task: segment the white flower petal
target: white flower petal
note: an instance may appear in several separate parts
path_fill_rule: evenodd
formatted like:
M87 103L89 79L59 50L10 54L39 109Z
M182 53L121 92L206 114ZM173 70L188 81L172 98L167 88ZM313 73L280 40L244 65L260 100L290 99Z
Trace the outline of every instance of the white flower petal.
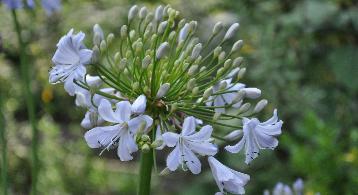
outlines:
M186 164L190 171L194 174L199 174L201 171L201 164L199 160L196 156L189 148L184 145L183 146L182 151L183 149L183 155L182 153L184 160L185 164Z
M128 122L129 129L132 134L135 134L140 126L140 125L144 120L146 123L146 125L144 131L146 132L151 125L152 127L153 119L147 115L142 115L137 117L136 117L132 119Z
M131 112L131 104L127 101L121 101L116 104L116 109L115 113L118 117L121 123L122 122L128 122L130 120Z
M98 112L101 117L106 121L114 123L119 123L123 122L119 116L113 111L111 103L106 99L102 99L99 106L98 107Z
M199 141L202 141L210 139L211 135L211 134L213 130L212 126L208 125L207 125L203 127L202 127L199 132L197 132L193 134L187 136L183 136L187 139Z
M91 61L93 51L88 49L81 49L79 52L80 59L80 63L82 64L86 64L90 63L90 59Z
M85 133L84 137L89 147L92 148L107 147L111 142L115 135L116 136L121 130L121 129L119 125L113 125L115 126L97 127L90 130Z
M193 134L191 133L195 132L196 125L196 121L194 117L190 116L191 117L187 117L184 119L181 135L184 135L182 136Z
M146 108L146 97L145 95L141 95L133 102L132 107L132 112L137 113L144 113L144 112Z
M165 144L169 147L174 147L177 143L179 140L179 135L175 133L171 132L167 132L163 134L162 133L163 140Z
M166 163L168 168L170 169L168 170L175 171L177 169L180 164L181 160L180 152L179 150L179 146L176 146L172 152L168 155Z

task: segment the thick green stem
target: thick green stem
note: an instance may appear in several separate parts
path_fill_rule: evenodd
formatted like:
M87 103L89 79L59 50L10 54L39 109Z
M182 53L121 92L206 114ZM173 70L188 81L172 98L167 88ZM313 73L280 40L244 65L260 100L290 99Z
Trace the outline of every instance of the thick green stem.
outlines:
M151 149L147 152L142 152L141 154L140 167L139 182L138 191L138 195L148 195L150 194L151 184L151 175L153 164L153 149Z
M26 101L29 121L31 125L32 133L31 151L32 161L32 171L31 194L33 195L37 195L38 161L38 136L37 123L35 115L35 105L33 97L31 90L31 74L29 70L29 66L27 58L26 50L26 46L22 38L21 31L21 27L18 20L16 11L14 9L12 12L13 20L15 27L17 37L20 51L20 62L21 76L23 84L24 97L26 98Z
M2 151L1 149L2 156L1 169L2 175L1 173L2 183L2 189L3 189L2 193L5 195L7 195L8 186L8 182L7 161L7 146L6 137L5 124L5 120L3 115L4 111L3 106L4 105L3 102L2 92L0 92L0 131L1 147Z

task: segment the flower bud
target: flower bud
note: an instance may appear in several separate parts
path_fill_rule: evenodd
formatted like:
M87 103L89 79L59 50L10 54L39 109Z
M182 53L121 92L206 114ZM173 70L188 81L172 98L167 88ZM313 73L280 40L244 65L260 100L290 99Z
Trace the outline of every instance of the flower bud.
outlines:
M120 52L116 52L114 56L114 63L117 64L119 63L121 57Z
M179 106L175 103L173 104L172 105L170 111L172 113L176 111L178 107Z
M185 19L181 19L178 24L178 28L180 29L183 28L186 23L186 20Z
M187 22L181 30L180 30L178 39L178 43L184 42L186 39L189 33L190 29L190 26Z
M239 40L235 42L232 48L231 52L235 52L240 50L241 49L243 45L243 41L241 40Z
M217 22L214 26L212 33L214 36L221 32L223 28L223 23L221 22Z
M163 16L163 8L161 5L157 7L155 13L155 18L154 16L155 21L159 22L160 21L162 20Z
M226 69L230 68L231 64L232 64L232 60L231 59L227 59L224 63L224 68Z
M159 59L164 58L162 57L166 56L169 51L169 46L168 42L165 42L161 44L158 48L156 54L156 58Z
M193 78L189 80L187 84L187 90L191 90L195 87L196 83L196 79L194 78Z
M157 148L161 146L162 146L164 141L161 139L157 140L156 140L151 144L151 148Z
M196 31L197 27L197 21L190 21L189 26L190 24L190 32L193 33Z
M238 113L243 113L249 110L251 106L251 104L250 103L246 103L242 105L239 109Z
M157 100L158 99L161 98L166 95L170 88L170 84L168 83L163 83L165 84L161 85L156 95Z
M214 58L218 57L222 50L222 48L223 47L219 46L215 48L213 54Z
M191 54L191 60L196 60L194 59L198 58L199 55L202 49L202 45L203 44L199 43L195 45Z
M146 143L147 144L143 144L143 146L141 148L143 153L146 153L150 151L150 146Z
M161 35L163 34L168 24L168 22L166 21L162 22L159 24L158 30L158 34Z
M173 30L172 33L171 31L168 37L168 38L170 42L175 38L176 34L175 30L174 32Z
M134 38L136 34L135 30L131 30L129 33L129 37L132 39L134 39Z
M237 76L237 80L240 80L242 77L243 79L243 77L246 72L246 68L241 68L239 71Z
M132 85L133 90L138 90L139 88L139 82L134 82Z
M145 24L149 24L153 19L154 17L153 13L148 13L146 17L145 18Z
M218 69L217 72L216 76L219 77L223 75L225 71L226 70L222 67Z
M148 9L146 7L142 7L139 12L139 17L140 19L144 19L147 15L148 13Z
M236 67L240 66L243 61L243 58L242 57L238 57L236 58L235 58L233 62L233 66Z
M100 51L97 45L95 45L92 50L92 55L91 62L94 64L99 62L100 58Z
M128 13L128 21L131 22L134 18L138 12L138 7L139 6L135 5L131 7Z
M93 39L93 43L94 45L98 45L99 46L101 42L104 38L104 34L102 28L97 24L95 24L93 28L94 35Z
M221 116L222 113L220 112L215 112L214 116L213 117L213 121L217 121Z
M226 52L224 51L220 52L220 53L218 57L218 62L220 63L224 61L222 60L224 60L226 56Z
M192 90L192 95L197 95L199 92L199 87L194 87Z
M127 59L126 58L122 58L120 61L119 65L118 66L119 70L122 71L126 68L127 64Z
M212 95L213 91L212 87L210 87L204 91L203 98L205 101L207 99Z
M224 41L225 41L233 37L237 31L239 27L239 24L237 23L233 23L235 24L232 24L226 33L224 37Z
M144 142L147 142L151 140L149 136L145 134L141 136L141 140Z
M102 40L100 44L100 51L102 52L106 50L107 49L107 45L105 40Z
M206 66L202 66L199 71L200 73L206 70Z
M145 69L146 69L151 62L151 58L148 54L147 57L146 55L142 61L142 68Z
M114 36L114 35L115 34L111 33L110 34L109 33L107 37L106 41L107 39L107 44L109 45L113 42Z
M243 131L241 130L235 130L231 132L225 136L224 135L224 139L228 140L229 141L233 141L237 139L242 137L243 135Z
M233 98L232 104L235 104L241 101L242 101L245 96L245 91L243 90L239 90L235 95L234 100Z
M227 82L224 81L220 83L219 86L219 90L222 91L220 90L225 90L227 87Z
M303 195L304 189L304 185L303 180L299 178L300 179L298 179L294 182L293 187L294 190L297 195Z
M127 36L128 29L127 25L123 25L120 30L121 39L122 38L126 38Z
M253 111L254 113L258 113L262 111L268 103L269 102L265 99L263 99L259 101L256 105Z
M257 88L243 88L245 89L241 89L245 91L245 97L252 99L255 99L261 96L261 90Z
M198 69L198 65L193 65L189 68L188 73L189 74L187 75L192 76L195 74L196 74L196 73Z

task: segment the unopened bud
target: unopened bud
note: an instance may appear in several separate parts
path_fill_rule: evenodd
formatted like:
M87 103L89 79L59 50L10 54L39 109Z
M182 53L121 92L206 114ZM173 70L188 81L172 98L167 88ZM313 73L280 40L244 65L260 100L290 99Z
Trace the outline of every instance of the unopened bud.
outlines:
M206 70L206 66L202 66L199 71L200 73Z
M245 89L241 89L245 91L245 97L252 99L255 99L261 96L261 90L257 88L243 88Z
M161 44L158 48L156 54L156 58L159 59L160 59L167 55L167 54L169 50L169 46L168 42L165 42Z
M241 130L235 130L231 132L225 136L224 135L224 139L228 140L229 141L233 141L237 139L242 137L243 135L243 131Z
M179 44L180 43L185 41L189 33L190 29L190 26L187 22L180 31L178 39Z
M163 16L163 8L161 5L157 7L155 13L155 18L154 16L155 21L159 22L160 21L162 20Z
M139 12L139 17L140 19L144 19L147 15L148 13L148 9L146 7L142 7Z
M243 45L243 41L241 40L239 40L235 42L232 48L231 52L235 52L240 50L241 49Z
M225 90L227 87L227 82L224 81L220 83L219 86L219 90Z
M146 24L150 23L153 19L154 17L153 13L148 13L146 17L145 18L145 24Z
M113 42L114 36L114 35L115 34L111 33L110 34L109 33L107 37L106 41L107 39L107 44L109 45Z
M171 41L175 38L176 34L175 30L174 32L173 30L169 35L168 39L170 40L168 41Z
M192 95L197 95L199 92L199 87L194 87L192 90Z
M118 66L119 70L122 71L126 68L127 64L127 59L126 58L122 58L120 61L119 65Z
M150 146L147 144L143 144L142 148L141 148L143 153L146 153L150 151Z
M232 24L226 33L224 37L224 41L225 41L233 37L237 31L239 27L239 24L237 23L233 23L235 24Z
M213 91L212 87L210 87L204 91L203 98L205 100L211 96L213 92Z
M222 50L222 48L223 47L219 46L215 48L213 54L214 58L218 57Z
M145 69L146 69L151 62L151 58L148 54L147 57L146 55L142 61L142 68Z
M254 113L258 113L262 111L266 106L268 103L269 102L265 99L263 99L259 101L256 105L253 111Z
M239 112L237 113L243 113L249 110L251 106L251 104L250 103L246 103L244 104L239 108Z
M137 14L138 12L138 7L139 6L135 5L131 7L128 13L128 21L131 22Z
M95 45L92 50L92 56L91 60L93 64L98 63L100 59L100 51L97 45Z
M131 30L129 33L129 37L132 39L134 39L134 38L136 34L135 30Z
M235 58L233 62L233 66L236 67L240 66L243 61L243 58L242 57L238 57L236 58Z
M218 57L218 63L222 63L226 56L226 52L224 51L220 52L220 53Z
M158 34L161 35L163 34L168 24L168 22L166 21L162 22L159 24L158 30Z
M93 39L93 43L94 45L98 45L99 46L101 42L104 38L104 34L102 28L97 24L95 24L93 28L94 35Z
M299 178L300 179L298 179L294 182L293 187L294 190L297 195L303 195L304 189L304 185L303 180Z
M219 77L223 75L225 71L226 70L222 67L217 70L217 75L215 76Z
M120 52L116 52L114 56L114 63L117 64L119 63L121 56L120 57Z
M102 40L100 44L100 48L101 52L105 51L107 49L107 45L105 40Z
M237 78L237 80L241 80L239 79L243 78L243 76L244 76L246 72L246 68L241 68L238 73Z
M232 62L232 60L231 59L227 59L224 63L224 68L227 69L231 66Z
M222 31L223 27L223 23L221 22L217 22L214 26L212 33L214 35L216 35Z
M169 168L166 167L166 168L161 171L159 175L161 176L165 176L170 174L171 170L170 172Z
M221 116L222 113L220 112L215 112L214 116L213 117L213 121L217 121Z
M151 140L149 136L145 134L141 136L141 140L144 142L147 142Z
M193 33L196 31L197 27L197 21L190 21L189 26L190 24L190 32Z
M121 28L120 32L121 38L126 38L127 36L128 29L127 25L123 25Z
M191 54L191 60L195 60L199 56L202 49L202 45L203 44L199 43L195 45Z
M187 90L191 90L195 87L196 83L196 79L194 78L193 78L189 80L187 84Z
M198 69L198 65L193 65L189 68L188 73L189 74L187 75L192 76L196 73Z
M165 84L161 85L156 95L157 100L158 99L161 98L166 95L170 88L170 84L168 83L163 83Z
M180 29L183 28L186 23L186 20L185 19L181 19L178 24L178 28Z

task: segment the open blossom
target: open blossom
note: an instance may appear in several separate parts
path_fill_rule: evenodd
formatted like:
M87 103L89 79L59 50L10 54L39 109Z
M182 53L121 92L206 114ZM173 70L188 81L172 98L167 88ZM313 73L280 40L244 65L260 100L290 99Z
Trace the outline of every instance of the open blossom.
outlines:
M52 59L52 60L55 65L51 70L49 74L49 79L50 83L54 83L63 82L65 90L71 95L74 95L76 89L76 85L72 80L77 80L82 81L86 72L85 65L89 63L92 56L92 50L86 49L83 43L83 39L85 38L85 34L81 32L74 34L72 28L66 35L62 37L57 45L57 49Z
M175 147L173 151L169 155L167 159L167 166L171 171L175 171L179 165L187 166L193 174L197 174L201 172L201 164L198 158L195 154L196 153L203 156L206 155L215 155L217 152L217 147L209 141L211 141L212 126L208 125L202 127L199 132L195 131L197 124L195 117L187 117L184 121L182 130L180 134L178 134L171 132L167 132L162 135L165 143L168 147Z
M3 0L2 2L6 5L8 9L19 9L23 7L23 5L22 0Z
M227 167L214 158L215 157L209 156L208 159L209 165L212 171L212 173L217 184L220 190L221 191L215 194L218 195L222 195L226 192L228 192L234 194L245 194L245 190L244 187L250 179L250 176L246 174L236 171Z
M251 119L245 118L243 120L243 137L236 145L232 146L226 146L225 149L232 153L237 153L245 147L245 151L246 157L245 163L249 164L250 162L258 156L260 149L274 149L278 145L278 141L275 136L281 135L281 129L283 122L279 120L277 115L277 111L275 108L273 115L273 117L262 123L256 118Z
M55 12L59 11L61 8L61 0L41 0L41 4L44 9L45 10L47 15L51 15Z
M116 104L116 109L117 110L113 111L111 103L107 100L103 99L100 104L98 108L99 115L107 122L113 123L113 125L93 128L85 133L85 138L89 147L94 148L100 148L109 149L113 147L118 146L117 154L122 161L133 160L132 153L137 151L138 149L137 145L134 139L134 135L139 129L142 123L145 123L145 129L147 129L151 126L153 122L152 118L147 115L142 115L136 116L132 118L132 107L137 105L132 105L127 101L121 101Z

